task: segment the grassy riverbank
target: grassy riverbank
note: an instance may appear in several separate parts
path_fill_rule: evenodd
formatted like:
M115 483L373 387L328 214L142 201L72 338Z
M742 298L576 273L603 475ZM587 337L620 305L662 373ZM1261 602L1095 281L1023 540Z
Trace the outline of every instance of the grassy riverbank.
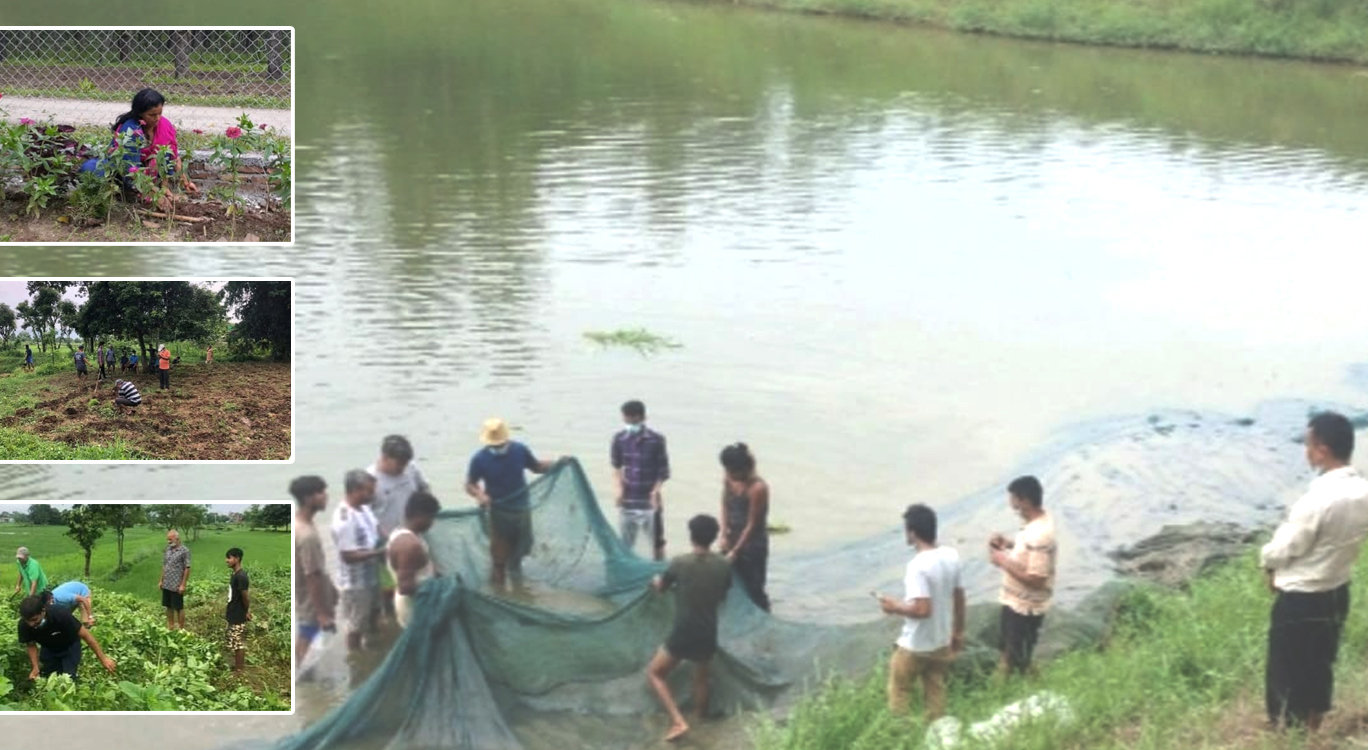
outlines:
M1071 704L1078 720L1065 727L1042 721L1014 733L1008 746L1017 750L1158 750L1176 747L1219 750L1304 746L1298 737L1288 742L1261 731L1263 675L1270 595L1258 573L1254 551L1192 584L1186 593L1140 587L1121 600L1109 637L1098 647L1074 651L1042 665L1037 680L996 685L987 675L958 675L951 681L947 712L968 725L988 718L1006 705L1046 689L1062 696ZM894 719L886 709L883 671L859 682L836 681L804 701L786 722L762 724L756 731L757 750L815 750L834 747L882 750L922 748L926 726L922 718ZM1368 651L1368 625L1361 613L1368 596L1368 559L1360 558L1351 599L1354 604L1342 644L1337 671L1336 709L1328 717L1322 747L1352 747L1345 738L1362 735L1368 724L1368 682L1361 669Z
M1343 61L1368 64L1368 5L1358 0L724 0L738 4L810 13L841 15L922 24L960 31L1101 45L1177 49L1202 52Z

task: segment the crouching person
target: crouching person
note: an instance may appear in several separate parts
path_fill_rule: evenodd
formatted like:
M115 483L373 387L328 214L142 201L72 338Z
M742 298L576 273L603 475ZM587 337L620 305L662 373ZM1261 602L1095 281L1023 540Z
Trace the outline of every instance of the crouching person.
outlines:
M115 406L121 412L133 413L136 408L141 405L142 397L132 382L120 379L115 381Z
M66 674L74 680L82 657L82 640L89 646L106 670L114 674L116 662L105 655L93 635L64 607L46 604L43 596L29 596L21 602L18 632L19 642L26 645L31 666L30 680L58 673Z

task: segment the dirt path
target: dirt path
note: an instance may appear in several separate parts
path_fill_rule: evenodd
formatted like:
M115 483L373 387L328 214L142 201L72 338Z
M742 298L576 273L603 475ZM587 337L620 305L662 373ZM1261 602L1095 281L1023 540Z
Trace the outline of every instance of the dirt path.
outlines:
M76 125L98 125L109 126L119 115L128 110L128 101L113 102L86 100L28 97L6 95L3 100L3 109L8 112L8 121L17 122L21 117L44 121L50 119L55 122ZM287 137L292 135L292 110L239 107L215 107L188 105L176 105L169 100L165 112L179 130L201 129L207 131L222 130L236 124L238 117L246 111L254 123L266 123L274 130ZM131 94L136 88L129 89Z
M132 415L117 414L113 406L112 384L115 374L101 386L95 386L95 374L79 385L74 375L48 376L36 391L36 403L0 418L0 426L21 429L44 438L73 445L108 444L118 439L151 460L289 460L291 451L291 368L289 363L198 363L178 366L171 373L171 390L160 391L157 374L126 375L143 395L143 405Z

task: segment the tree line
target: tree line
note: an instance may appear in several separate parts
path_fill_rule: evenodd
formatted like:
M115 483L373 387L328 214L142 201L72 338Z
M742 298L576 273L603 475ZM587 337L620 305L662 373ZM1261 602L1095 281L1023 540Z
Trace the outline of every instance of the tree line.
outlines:
M292 322L290 281L231 281L218 291L184 281L30 281L25 285L30 297L13 308L0 302L0 347L8 348L20 330L28 331L43 353L57 348L62 341L72 350L74 334L92 353L98 342L114 339L135 340L143 360L149 362L157 344L169 341L189 341L205 347L226 339L231 350L247 353L264 348L274 360L289 360ZM73 288L85 300L78 304L64 296ZM229 324L230 313L237 316L236 324Z
M199 532L204 527L223 525L230 522L230 516L213 512L205 505L76 504L69 510L58 509L49 504L32 504L27 513L10 514L14 522L40 526L67 526L66 535L78 543L85 555L85 576L90 576L90 562L94 547L107 532L112 532L117 542L117 570L124 571L124 546L126 531L141 525L168 530L174 528L189 536L191 541L197 540ZM253 505L243 514L243 523L251 529L288 529L291 522L291 510L288 504Z

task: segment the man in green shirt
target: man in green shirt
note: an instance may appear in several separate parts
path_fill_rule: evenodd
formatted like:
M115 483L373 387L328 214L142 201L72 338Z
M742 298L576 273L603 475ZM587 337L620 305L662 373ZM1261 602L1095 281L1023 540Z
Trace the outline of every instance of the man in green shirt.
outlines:
M35 596L48 589L49 583L45 573L37 561L31 557L26 547L19 547L16 553L16 560L19 570L19 575L15 589L16 594L22 591L22 597Z

